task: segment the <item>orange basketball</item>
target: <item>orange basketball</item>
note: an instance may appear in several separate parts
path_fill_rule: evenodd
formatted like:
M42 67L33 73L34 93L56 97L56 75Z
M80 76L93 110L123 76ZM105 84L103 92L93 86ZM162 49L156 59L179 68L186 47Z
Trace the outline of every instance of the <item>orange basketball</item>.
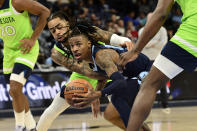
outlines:
M70 105L74 107L74 102L73 104L72 98L74 93L78 93L83 94L88 92L88 88L93 88L91 84L86 80L82 79L77 79L70 81L67 85L64 91L64 96L66 100Z

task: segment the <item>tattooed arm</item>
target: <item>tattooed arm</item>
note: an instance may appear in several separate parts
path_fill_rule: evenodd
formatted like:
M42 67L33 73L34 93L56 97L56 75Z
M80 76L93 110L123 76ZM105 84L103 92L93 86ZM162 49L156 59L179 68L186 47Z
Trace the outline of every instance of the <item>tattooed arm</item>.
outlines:
M103 50L99 50L96 54L95 60L97 64L101 69L105 70L105 71L107 74L109 78L113 73L118 71L118 67L117 67L116 63L119 59L119 54L115 51L111 49L101 49Z
M130 47L131 49L132 44L133 44L129 38L125 37L119 36L111 32L103 30L95 26L93 27L96 29L96 33L90 34L89 35L93 37L96 41L101 41L105 43L106 44L110 44L116 46L118 46L127 47L129 51Z
M105 79L103 80L98 80L97 87L96 86L96 91L98 91L102 90L105 86L107 82L107 80Z
M106 31L99 28L95 26L93 27L95 28L97 32L92 34L88 34L95 39L97 41L101 41L105 43L105 44L109 44L110 43L110 39L113 34L112 32Z
M92 71L89 67L88 63L83 62L79 64L80 63L76 62L78 61L70 57L69 58L64 55L55 49L53 47L52 51L52 55L51 56L54 62L56 62L56 63L65 67L70 70L81 74L89 77L95 79L99 80L108 79L107 77L100 74Z
M101 49L103 50L99 50L96 54L96 56L95 60L98 66L105 71L112 81L108 86L103 89L99 91L89 90L87 94L75 94L73 100L76 101L75 106L78 107L84 107L89 104L93 101L99 98L99 97L114 94L120 94L127 86L126 80L124 80L124 76L118 72L118 69L116 65L116 62L119 58L119 54L113 50L109 49Z

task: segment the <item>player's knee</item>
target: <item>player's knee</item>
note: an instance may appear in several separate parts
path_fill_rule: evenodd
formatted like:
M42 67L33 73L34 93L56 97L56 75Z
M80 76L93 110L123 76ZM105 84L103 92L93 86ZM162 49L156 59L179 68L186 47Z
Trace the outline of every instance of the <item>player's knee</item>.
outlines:
M22 93L22 87L23 85L22 84L15 81L12 81L11 79L10 84L10 88L9 92L10 96L12 96L14 98L21 95Z

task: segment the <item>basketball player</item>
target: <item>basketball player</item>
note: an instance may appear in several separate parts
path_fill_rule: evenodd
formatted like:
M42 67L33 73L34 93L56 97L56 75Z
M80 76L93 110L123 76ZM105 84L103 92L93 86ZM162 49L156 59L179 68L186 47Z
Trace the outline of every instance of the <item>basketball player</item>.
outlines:
M83 24L79 24L76 28L73 29L68 39L73 56L79 61L85 61L92 65L92 70L101 74L101 75L105 75L113 81L108 83L106 87L101 91L96 91L90 90L89 94L81 95L75 95L81 97L77 98L72 99L81 102L74 104L78 107L83 107L102 96L112 95L112 103L115 107L123 121L125 128L127 126L130 110L132 107L134 99L138 92L139 86L137 79L130 79L139 76L141 72L149 71L150 67L152 63L145 55L141 54L139 56L134 62L131 62L126 65L125 69L121 70L118 69L117 64L119 57L120 53L127 51L126 49L118 47L107 45L102 45L97 43L88 33L90 29L88 27L80 26ZM125 77L129 77L126 81ZM122 73L118 72L121 71Z
M152 18L147 23L142 34L139 39L134 49L124 54L120 63L123 67L128 61L131 61L135 59L144 47L148 42L158 31L165 21L171 9L171 8L175 1L179 4L183 13L182 23L176 33L171 39L165 46L162 51L160 55L158 55L152 67L150 72L145 80L141 86L140 90L137 96L133 107L130 116L130 120L128 126L128 131L139 131L140 126L149 114L156 96L156 92L158 91L162 84L164 84L168 81L176 76L184 70L192 72L197 66L197 26L196 22L197 18L197 0L159 0L156 8L153 13Z
M70 30L70 19L65 13L61 12L57 12L53 14L48 18L48 27L50 31L54 38L57 42L53 49L52 50L52 59L58 64L64 66L70 70L76 72L73 72L70 78L70 81L79 78L87 80L91 83L93 87L98 89L104 86L105 82L101 80L107 78L99 74L94 72L89 68L89 64L81 62L82 63L80 63L71 57L69 57L70 54L69 45L66 40ZM64 90L65 86L61 90L61 92L57 94L51 105L46 109L40 118L40 119L36 127L37 131L47 131L50 127L50 126L57 116L70 106L68 104L65 100L64 97ZM118 36L118 35L102 30L96 27L93 28L97 31L91 33L90 35L96 39L96 40L100 40L109 43L117 45L125 42L127 45L128 49L132 48L132 44L126 42L131 40L127 38ZM109 104L106 110L110 113L104 113L104 117L108 119L109 120L114 121L114 118L118 118L117 116L119 115L116 110L112 110L113 106ZM100 112L100 104L98 100L94 105L95 105L92 110L93 110L94 115L97 116L97 113ZM124 125L122 121L119 123L120 127L124 127ZM97 85L97 80L94 80L96 79L100 79L98 84ZM115 123L119 122L116 119ZM94 78L94 79L90 79L89 77Z
M0 37L4 43L4 47L3 51L4 55L3 62L3 72L5 76L6 82L10 84L10 89L9 94L13 99L12 103L14 111L16 126L16 131L22 131L25 129L33 131L36 125L35 121L30 111L28 101L25 95L23 94L22 89L27 79L30 75L37 59L39 51L39 45L37 39L42 31L46 24L46 20L50 13L48 9L35 1L29 0L0 0ZM33 31L32 27L28 13L30 13L39 16L39 20L37 21L37 25Z

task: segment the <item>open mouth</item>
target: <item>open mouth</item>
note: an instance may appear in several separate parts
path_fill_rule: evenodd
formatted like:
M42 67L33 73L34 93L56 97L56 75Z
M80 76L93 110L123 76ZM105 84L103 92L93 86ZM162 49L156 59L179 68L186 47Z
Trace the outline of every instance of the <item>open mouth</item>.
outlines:
M58 41L63 41L64 39L64 37L62 36L58 36L57 40L58 38Z
M78 60L80 60L81 56L81 54L79 53L75 54L74 53L74 57Z

